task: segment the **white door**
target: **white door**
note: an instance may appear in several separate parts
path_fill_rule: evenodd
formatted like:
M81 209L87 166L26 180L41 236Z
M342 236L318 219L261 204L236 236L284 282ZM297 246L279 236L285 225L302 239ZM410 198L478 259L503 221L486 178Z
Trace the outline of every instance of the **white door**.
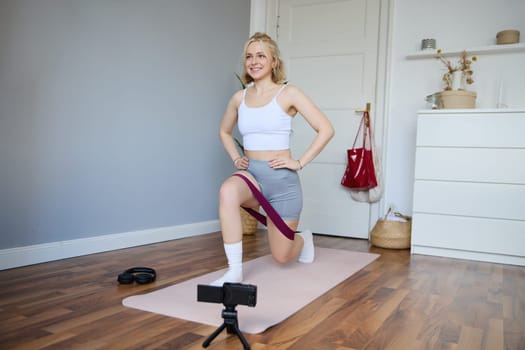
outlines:
M284 60L289 82L299 87L317 103L333 124L336 131L335 136L327 147L316 159L300 172L304 196L304 205L299 229L310 229L316 233L362 238L368 238L371 212L370 204L353 201L348 190L339 184L346 166L346 150L352 146L361 115L354 110L364 109L367 102L372 102L371 119L374 127L374 112L379 33L380 0L280 0L279 5L279 16L277 38ZM300 156L314 136L314 132L299 114L294 121L292 139L292 151L294 156Z

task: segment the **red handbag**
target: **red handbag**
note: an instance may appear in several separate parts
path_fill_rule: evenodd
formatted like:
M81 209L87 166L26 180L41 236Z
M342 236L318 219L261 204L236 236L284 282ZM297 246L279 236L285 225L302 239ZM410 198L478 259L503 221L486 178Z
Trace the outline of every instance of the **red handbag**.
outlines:
M375 171L372 151L371 146L372 142L371 137L371 132L369 112L365 111L361 120L352 148L347 150L348 163L343 176L341 183L344 186L354 190L368 190L377 186L377 181ZM361 148L356 148L355 145L361 130L363 130L363 143ZM368 139L370 148L366 148L367 139Z

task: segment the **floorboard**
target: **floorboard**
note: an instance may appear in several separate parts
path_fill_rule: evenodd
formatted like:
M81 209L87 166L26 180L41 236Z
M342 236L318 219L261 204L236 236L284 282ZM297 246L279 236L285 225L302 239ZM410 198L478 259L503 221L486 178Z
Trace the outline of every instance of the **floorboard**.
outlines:
M525 267L487 263L410 254L410 250L390 250L369 246L369 241L321 235L314 235L315 246L378 253L381 257L317 299L283 322L258 335L245 335L252 349L332 350L381 349L403 350L414 349L525 350ZM219 233L205 235L1 271L0 302L0 349L202 349L202 343L216 328L191 322L123 307L120 301L127 296L153 291L225 267L226 263ZM132 266L153 266L158 272L157 282L146 285L119 285L115 279L118 274ZM252 259L269 253L265 231L260 231L253 235L246 235L243 240L245 259ZM242 349L241 341L223 331L210 345L209 349Z

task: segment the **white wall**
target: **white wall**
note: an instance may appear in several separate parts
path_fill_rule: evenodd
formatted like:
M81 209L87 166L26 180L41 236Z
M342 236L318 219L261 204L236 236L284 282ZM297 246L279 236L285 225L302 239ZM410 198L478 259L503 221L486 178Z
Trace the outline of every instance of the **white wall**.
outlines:
M391 7L388 27L390 28L388 75L385 79L390 82L387 91L385 106L386 141L383 150L386 160L384 164L385 188L382 204L386 207L393 205L398 210L410 215L412 210L413 176L414 167L416 122L417 111L426 107L425 96L442 90L441 79L445 66L434 58L408 60L407 55L419 52L421 45L421 40L425 38L436 38L438 47L445 51L471 48L495 44L496 32L507 29L519 29L522 34L522 42L525 42L525 1L521 0L382 0L383 4ZM477 108L495 108L500 85L503 84L503 103L511 108L525 106L525 52L509 54L500 54L478 55L478 61L473 64L475 83L468 88L478 93ZM278 0L251 0L251 31L266 31L273 35Z
M436 38L437 47L444 50L461 49L495 44L496 32L506 29L519 29L525 37L525 0L442 0L438 2L433 0L393 0L393 17L390 71L390 83L387 115L388 121L386 174L385 205L392 203L403 212L410 213L412 208L412 194L415 147L416 117L418 110L425 108L425 96L441 90L441 77L445 66L434 58L409 60L405 56L419 51L422 38ZM499 83L504 82L503 102L510 107L525 107L525 52L511 54L477 55L479 60L472 65L475 83L468 88L478 93L477 108L496 108Z

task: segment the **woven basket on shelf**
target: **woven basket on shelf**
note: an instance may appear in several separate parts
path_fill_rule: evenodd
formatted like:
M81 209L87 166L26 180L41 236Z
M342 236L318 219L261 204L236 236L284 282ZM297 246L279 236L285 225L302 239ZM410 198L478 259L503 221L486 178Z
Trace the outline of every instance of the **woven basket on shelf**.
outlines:
M258 224L258 221L246 211L240 207L242 226L242 230L244 235L251 235L256 233Z
M371 232L371 237L370 237L372 245L379 247L393 249L406 249L411 247L411 217L407 216L403 216L407 221L405 222L381 219L378 220Z

